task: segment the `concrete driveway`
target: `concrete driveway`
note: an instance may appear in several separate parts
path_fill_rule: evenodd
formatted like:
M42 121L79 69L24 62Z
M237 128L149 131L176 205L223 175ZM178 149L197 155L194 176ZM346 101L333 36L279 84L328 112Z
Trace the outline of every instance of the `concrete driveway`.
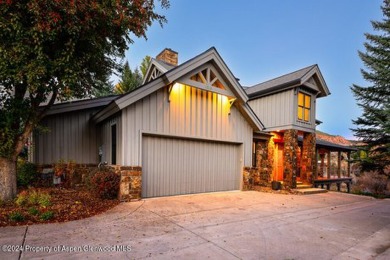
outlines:
M136 202L124 203L101 215L79 221L57 224L36 225L27 227L12 227L0 228L0 244L3 251L11 251L24 244L24 252L20 253L0 252L0 259L59 259L92 258L109 259L139 259L146 258L169 259L175 258L182 259L327 259L390 259L390 200L378 200L366 197L331 192L313 195L286 195L252 192L229 192L148 199Z

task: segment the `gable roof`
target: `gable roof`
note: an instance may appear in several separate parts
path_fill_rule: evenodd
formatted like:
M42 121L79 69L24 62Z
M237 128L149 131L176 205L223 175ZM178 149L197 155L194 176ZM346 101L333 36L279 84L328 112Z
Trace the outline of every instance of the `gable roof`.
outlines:
M211 48L189 60L167 71L156 78L146 83L132 91L124 95L113 101L106 107L94 115L93 120L96 122L100 122L124 108L151 94L159 89L176 82L175 81L188 74L205 64L210 62L217 70L218 68L220 74L224 76L225 81L229 83L230 89L237 100L234 104L236 105L247 120L253 126L255 130L263 130L264 126L254 113L247 103L248 97L244 90L223 60L215 48L211 46Z
M278 92L282 91L302 85L303 85L316 92L317 92L317 97L322 97L326 96L330 94L329 90L317 64L316 64L298 70L261 83L255 85L251 87L245 88L246 92L251 99Z
M105 97L93 98L83 99L57 103L52 105L48 111L46 112L45 116L49 115L53 115L57 114L62 113L77 111L85 109L98 108L103 107L107 105L111 102L119 97L119 95L110 95Z
M159 71L158 76L165 73L170 70L176 67L163 61L152 58L146 73L144 78L142 84L144 84L154 79L154 77L152 77L154 72L154 70L155 70Z

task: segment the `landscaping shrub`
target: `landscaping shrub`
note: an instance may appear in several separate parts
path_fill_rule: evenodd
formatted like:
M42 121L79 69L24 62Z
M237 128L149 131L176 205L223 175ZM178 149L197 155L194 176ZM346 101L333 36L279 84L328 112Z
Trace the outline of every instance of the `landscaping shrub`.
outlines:
M12 221L17 222L21 222L25 220L25 218L23 214L17 211L15 212L13 212L9 214L9 219Z
M90 171L89 171L85 174L83 182L86 188L90 190L93 190L94 188L92 181L93 176L94 176L99 172L101 171L97 168L95 169L94 169Z
M51 203L51 196L47 193L34 189L28 189L30 190L25 190L18 194L18 195L15 202L18 206L31 205L38 205L44 207L48 207Z
M54 213L52 211L48 211L43 213L42 214L40 217L42 221L43 219L44 221L52 219L54 217Z
M17 185L22 187L26 187L32 184L37 178L38 177L36 165L32 163L24 161L25 160L18 160L17 169Z
M23 191L18 194L16 199L15 202L18 206L22 206L26 204L27 204L28 198L28 193L25 189L25 191Z
M364 172L361 176L357 177L357 179L356 184L352 187L352 192L356 194L369 195L376 197L386 197L388 194L387 188L388 184L388 179L386 176L378 174L377 172Z
M98 196L103 199L116 199L118 196L119 189L120 177L119 175L111 171L99 171L94 174L91 179L91 184L93 192L95 192L97 196Z
M37 208L33 207L32 207L28 209L28 211L30 215L34 215L34 216L39 214L39 210Z

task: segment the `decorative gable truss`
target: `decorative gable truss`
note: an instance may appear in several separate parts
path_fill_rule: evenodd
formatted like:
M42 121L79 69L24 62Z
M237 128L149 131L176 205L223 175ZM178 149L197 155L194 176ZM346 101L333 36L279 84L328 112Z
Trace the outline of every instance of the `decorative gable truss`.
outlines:
M147 74L147 77L145 77L144 83L146 83L153 80L154 79L158 77L162 74L164 73L162 72L155 66L154 65L151 69L150 73Z
M175 82L201 89L207 91L227 96L230 100L235 99L235 97L231 90L228 87L228 86L221 76L214 67L213 65L209 64L205 64L196 70L184 76Z

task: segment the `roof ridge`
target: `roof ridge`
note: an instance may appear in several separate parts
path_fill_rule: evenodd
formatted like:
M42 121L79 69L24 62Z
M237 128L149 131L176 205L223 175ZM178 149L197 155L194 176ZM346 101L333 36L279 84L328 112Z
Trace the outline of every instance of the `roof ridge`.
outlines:
M317 66L317 64L314 64L309 66L290 72L271 79L261 82L252 86L248 87L249 88L255 87L260 85L271 81L277 79L293 74L303 70L308 69L308 68ZM304 77L309 71L303 75Z

